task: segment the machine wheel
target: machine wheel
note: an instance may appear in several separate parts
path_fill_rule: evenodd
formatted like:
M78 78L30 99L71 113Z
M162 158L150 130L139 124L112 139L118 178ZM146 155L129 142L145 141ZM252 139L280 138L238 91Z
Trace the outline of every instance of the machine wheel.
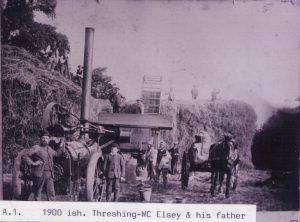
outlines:
M44 130L48 130L49 133L53 136L59 137L63 137L65 134L65 130L69 130L77 124L78 124L79 118L71 113L66 108L61 105L57 103L51 102L46 107L44 111L41 125ZM77 120L73 119L76 118Z
M86 191L87 199L88 201L99 202L102 200L104 194L105 186L105 179L102 170L102 165L103 163L102 158L102 154L100 153L94 153L90 159L90 160L87 167L86 180Z

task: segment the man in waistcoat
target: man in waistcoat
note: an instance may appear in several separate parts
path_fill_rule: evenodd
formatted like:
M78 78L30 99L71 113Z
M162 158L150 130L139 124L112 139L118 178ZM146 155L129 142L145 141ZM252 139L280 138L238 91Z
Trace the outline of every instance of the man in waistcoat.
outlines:
M44 186L46 186L46 193L48 201L54 201L55 199L54 178L53 157L62 155L65 151L64 146L64 139L61 140L59 147L57 151L53 150L49 145L50 137L48 132L44 131L40 133L40 145L35 145L31 148L24 154L23 159L29 166L32 166L33 182L33 188L34 198L36 201L40 201L42 192Z

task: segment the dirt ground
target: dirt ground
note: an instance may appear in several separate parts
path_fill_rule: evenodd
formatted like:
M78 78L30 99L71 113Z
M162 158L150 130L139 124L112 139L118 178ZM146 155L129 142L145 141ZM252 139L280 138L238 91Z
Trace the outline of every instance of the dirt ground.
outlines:
M169 179L167 188L163 188L161 177L159 183L155 183L151 181L144 181L144 184L151 185L152 189L151 202L156 203L175 203L176 197L186 198L186 203L213 204L256 204L258 211L279 211L298 210L299 206L299 195L297 190L287 186L259 186L258 184L271 176L267 171L249 170L241 170L239 174L239 183L236 191L231 191L230 198L226 198L223 192L218 194L212 198L209 193L210 185L210 173L195 173L194 178L190 180L189 187L185 190L181 189L180 175L168 175L168 179ZM141 202L140 196L137 185L139 182L138 180L136 184L132 184L122 183L121 187L122 189L120 198L120 202ZM11 175L5 175L4 182L4 199L11 199ZM70 197L64 196L57 196L57 201L70 201ZM79 200L84 201L83 195Z
M267 186L258 186L256 182L261 182L270 177L269 173L264 171L250 170L242 170L240 173L239 183L236 191L231 191L230 198L225 198L225 194L223 192L212 198L209 193L210 185L210 173L195 173L194 179L190 180L189 187L185 190L181 190L180 175L169 175L169 182L168 187L164 190L161 177L159 185L153 182L145 182L152 186L152 191L151 202L166 202L168 203L175 202L176 197L186 198L186 203L217 204L253 204L257 205L257 211L275 211L298 210L298 202L299 198L295 198L298 194L298 192L288 187L280 186L271 188ZM130 186L126 184L123 184L123 193L120 201L126 201L135 202L140 201L138 190L136 186Z

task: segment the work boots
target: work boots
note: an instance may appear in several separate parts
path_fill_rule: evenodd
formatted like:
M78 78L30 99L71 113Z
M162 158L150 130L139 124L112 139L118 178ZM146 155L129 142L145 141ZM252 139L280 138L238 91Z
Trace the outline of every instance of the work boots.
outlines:
M111 198L111 193L107 193L106 196L106 202L110 202Z
M114 192L114 197L113 201L116 202L118 201L119 197L119 192L117 191Z

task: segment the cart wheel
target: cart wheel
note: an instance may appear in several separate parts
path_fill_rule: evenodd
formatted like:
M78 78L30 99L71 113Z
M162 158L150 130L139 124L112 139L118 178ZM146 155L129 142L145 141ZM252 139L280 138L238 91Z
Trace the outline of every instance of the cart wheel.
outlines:
M102 154L100 153L94 153L91 158L88 164L86 176L86 190L87 200L89 201L100 202L102 199L104 193L105 185L105 181L104 176L102 172L102 165L103 163L102 158Z

